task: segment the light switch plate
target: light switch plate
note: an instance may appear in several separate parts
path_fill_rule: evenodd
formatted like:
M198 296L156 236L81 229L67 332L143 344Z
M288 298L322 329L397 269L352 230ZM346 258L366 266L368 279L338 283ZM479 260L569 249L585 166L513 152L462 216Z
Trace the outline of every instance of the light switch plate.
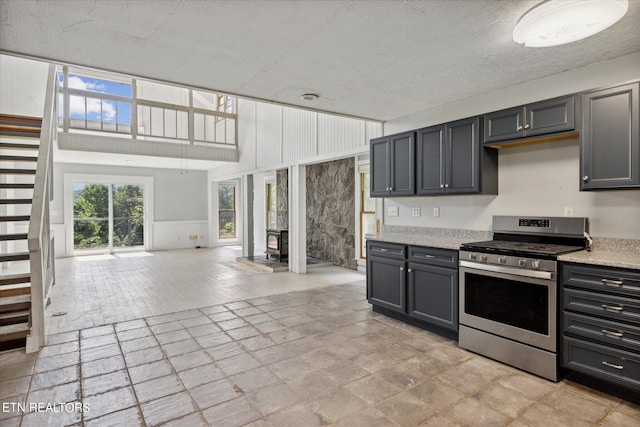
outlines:
M412 208L412 216L417 217L421 216L421 208L417 207L418 208Z
M392 217L396 217L399 216L399 210L397 206L393 206L395 207L388 207L387 214L388 212L388 216Z
M434 207L433 210L433 217L439 217L440 215L440 208L438 207Z

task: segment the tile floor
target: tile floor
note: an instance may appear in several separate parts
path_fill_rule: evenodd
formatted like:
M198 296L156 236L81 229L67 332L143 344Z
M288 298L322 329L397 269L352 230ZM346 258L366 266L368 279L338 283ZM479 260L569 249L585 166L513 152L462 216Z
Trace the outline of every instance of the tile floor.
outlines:
M17 351L0 354L0 426L55 426L74 425L97 426L142 426L163 425L186 426L350 426L464 426L625 426L640 425L640 407L567 381L549 382L458 348L454 342L372 312L364 297L364 279L331 286L310 285L309 289L210 304L181 311L110 322L103 325L56 333L36 356ZM40 404L39 411L28 411L30 404ZM279 281L278 274L268 274L271 280Z
M308 274L300 275L288 272L274 274L237 262L236 258L242 255L240 247L220 247L213 249L198 249L150 252L133 252L108 255L86 256L56 260L56 284L50 292L51 303L47 308L49 334L75 330L156 315L299 290L310 289L337 284L364 281L363 273L332 266L310 270Z

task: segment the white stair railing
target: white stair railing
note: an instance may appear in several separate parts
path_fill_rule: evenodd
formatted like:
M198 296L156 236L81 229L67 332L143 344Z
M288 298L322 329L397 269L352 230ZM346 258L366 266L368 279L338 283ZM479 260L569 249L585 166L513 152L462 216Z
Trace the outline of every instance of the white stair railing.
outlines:
M45 309L49 291L55 280L54 236L51 230L49 205L53 197L53 182L52 178L53 160L53 149L57 136L57 91L56 70L54 65L50 65L46 93L33 195L28 235L28 246L30 254L31 298L30 334L27 338L26 347L26 353L38 351L40 347L45 346L46 334Z

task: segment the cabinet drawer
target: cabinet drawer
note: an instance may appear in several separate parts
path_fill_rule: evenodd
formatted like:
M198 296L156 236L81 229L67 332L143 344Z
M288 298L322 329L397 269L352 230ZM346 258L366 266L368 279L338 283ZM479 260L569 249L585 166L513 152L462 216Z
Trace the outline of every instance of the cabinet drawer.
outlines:
M374 241L368 241L367 246L367 255L395 259L405 259L406 249L405 245L390 243Z
M588 374L595 377L635 390L640 390L640 354L621 350L612 349L601 345L575 339L565 337L563 341L563 367Z
M640 300L616 296L565 288L563 292L564 309L576 312L595 315L618 321L629 322L640 324Z
M445 249L425 247L415 246L409 246L409 255L408 257L409 261L420 263L447 267L452 268L458 268L458 251Z
M609 344L619 346L632 351L640 352L640 327L611 321L590 316L586 316L574 313L565 312L563 318L563 329L565 333L585 338L596 340L604 344Z
M565 264L562 269L562 279L563 285L585 289L636 297L640 297L640 273L619 269L615 269L577 265Z

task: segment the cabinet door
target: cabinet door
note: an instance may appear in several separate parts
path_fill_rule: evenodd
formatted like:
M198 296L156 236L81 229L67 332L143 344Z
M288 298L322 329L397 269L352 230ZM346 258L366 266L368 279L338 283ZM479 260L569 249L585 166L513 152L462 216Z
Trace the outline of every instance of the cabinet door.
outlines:
M408 312L409 316L452 330L458 331L458 269L453 269L423 265L415 263L408 263Z
M406 295L405 272L405 261L369 256L367 260L367 296L370 303L405 314Z
M526 116L526 120L524 126L526 137L573 130L575 129L575 96L569 96L567 97L543 101L525 106Z
M448 161L446 171L447 178L445 184L445 189L447 193L478 193L480 190L480 175L479 171L480 165L479 152L480 148L479 137L479 120L476 116L475 118L460 120L446 125L447 148L447 155Z
M390 137L382 137L370 141L370 197L379 197L388 196L390 189L390 172L389 168L390 162Z
M414 132L408 132L402 134L391 136L391 169L390 167L391 179L390 183L391 191L391 195L400 196L415 195L415 171L414 167L415 161L415 136Z
M524 134L524 107L517 107L495 112L484 115L484 135L483 142L486 143L521 138Z
M444 166L445 162L445 125L438 125L419 130L417 136L417 183L416 194L420 195L439 194L444 193L445 175L444 177L445 170Z
M583 119L581 137L581 190L640 188L640 151L639 122L640 112L639 108L640 82L603 90L587 93L582 96Z

